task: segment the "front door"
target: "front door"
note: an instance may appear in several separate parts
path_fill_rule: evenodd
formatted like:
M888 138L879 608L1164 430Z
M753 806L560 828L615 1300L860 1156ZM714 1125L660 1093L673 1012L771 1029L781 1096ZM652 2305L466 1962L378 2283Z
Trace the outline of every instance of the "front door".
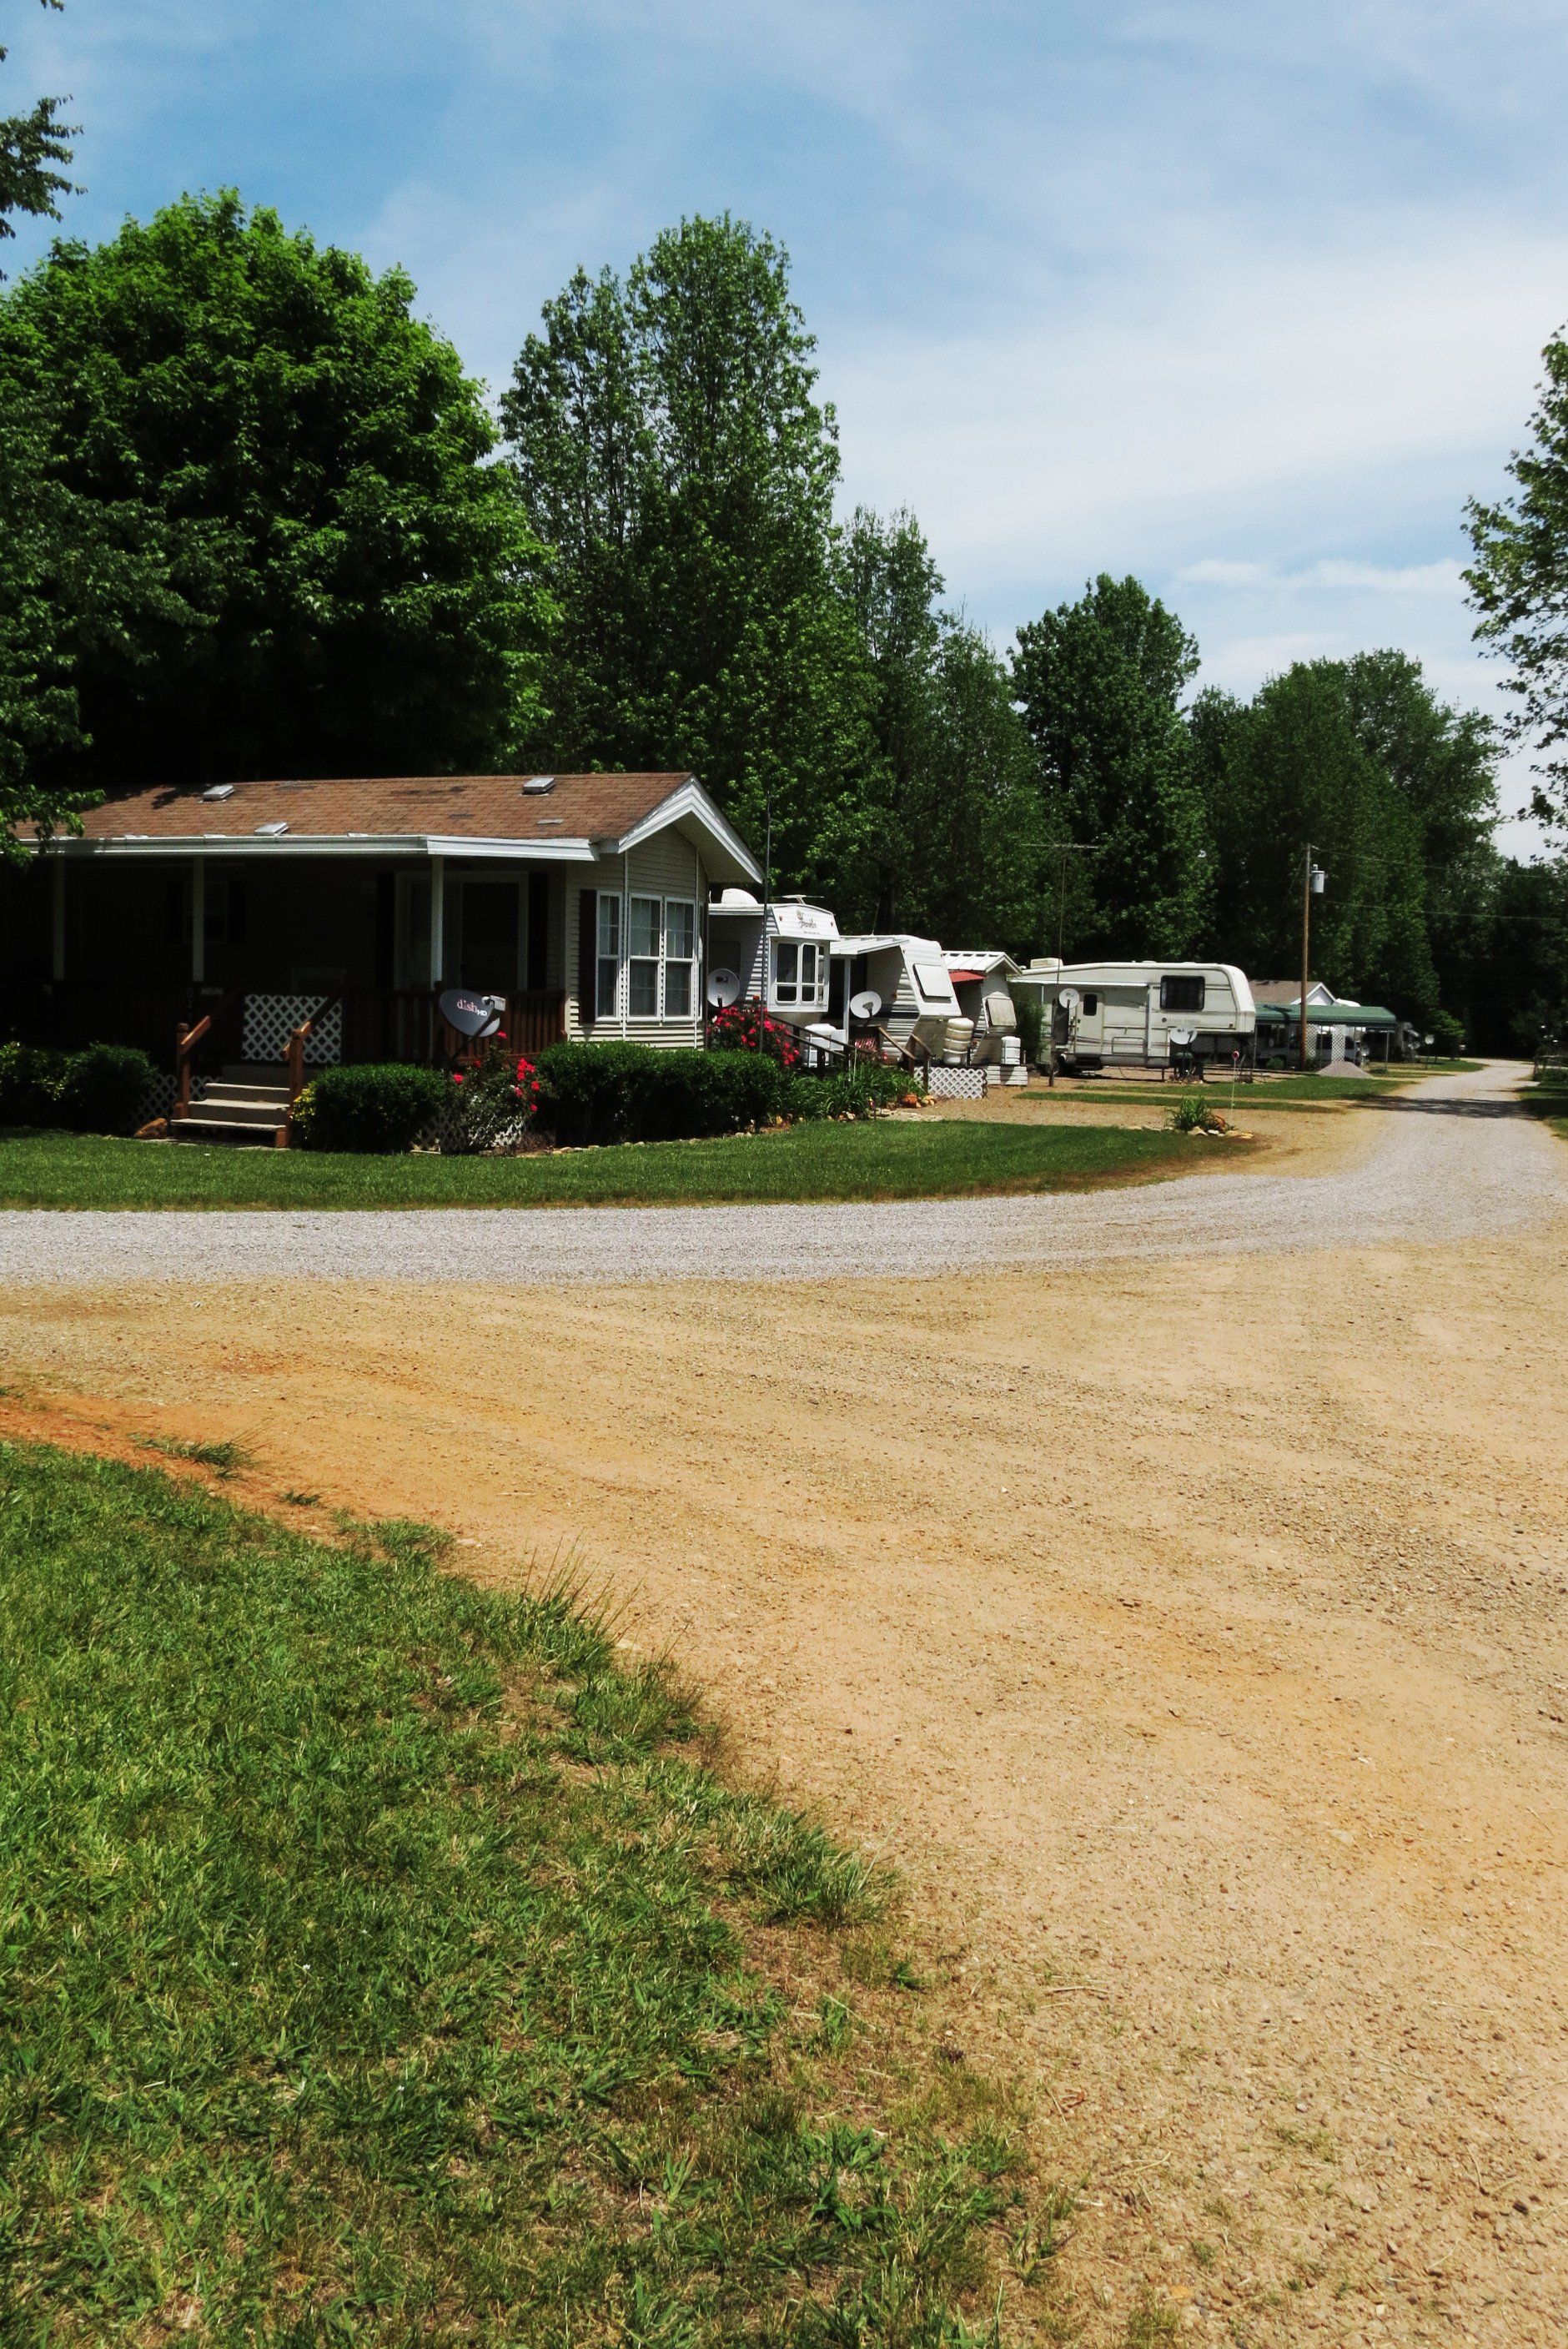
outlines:
M464 881L462 892L459 983L486 993L511 993L517 988L519 968L519 887L513 881Z

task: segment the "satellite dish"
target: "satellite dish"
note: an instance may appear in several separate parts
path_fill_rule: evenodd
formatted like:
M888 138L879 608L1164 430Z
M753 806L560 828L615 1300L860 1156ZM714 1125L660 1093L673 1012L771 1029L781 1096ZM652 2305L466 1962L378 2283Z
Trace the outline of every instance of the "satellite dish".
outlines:
M1060 1009L1070 1018L1076 1016L1081 1009L1081 997L1078 989L1069 987L1061 990L1058 999Z
M1180 1049L1185 1049L1195 1042L1197 1031L1190 1028L1176 1028L1169 1031L1169 1040L1171 1045Z
M882 1008L882 999L874 990L865 989L851 998L849 1006L850 1012L855 1019L867 1021L874 1019Z
M705 990L707 1002L713 1009L727 1009L738 1000L741 991L741 982L738 974L731 969L722 968L713 970L709 975Z
M500 1028L501 1012L492 999L467 988L453 988L443 990L438 1001L441 1017L460 1035L476 1040L494 1033Z

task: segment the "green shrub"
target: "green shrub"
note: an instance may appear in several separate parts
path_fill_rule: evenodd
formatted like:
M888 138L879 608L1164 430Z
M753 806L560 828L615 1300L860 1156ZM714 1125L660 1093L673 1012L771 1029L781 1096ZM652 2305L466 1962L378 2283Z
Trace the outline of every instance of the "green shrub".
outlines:
M782 1113L797 1121L847 1118L868 1119L899 1103L910 1091L913 1081L907 1071L883 1062L859 1060L824 1075L797 1074L789 1080Z
M1427 1026L1432 1039L1432 1050L1438 1057L1457 1058L1462 1054L1465 1047L1465 1032L1461 1022L1454 1014L1446 1010L1438 1010L1432 1014Z
M1224 1115L1197 1093L1184 1094L1170 1113L1170 1124L1174 1132L1185 1133L1199 1132L1221 1134L1230 1130L1230 1123Z
M98 1041L68 1058L58 1091L57 1121L72 1131L107 1134L129 1134L141 1121L142 1107L157 1075L149 1055L136 1048Z
M64 1051L48 1047L31 1046L13 1041L0 1045L0 1125L43 1126L57 1123L59 1093L67 1072L67 1057Z
M572 1146L700 1137L744 1130L779 1116L789 1083L779 1062L763 1054L742 1050L668 1050L633 1043L567 1043L552 1046L540 1056L538 1120L560 1143Z
M1022 992L1016 1001L1016 1024L1024 1060L1031 1068L1042 1065L1045 1025L1044 1005L1038 995Z
M294 1133L296 1143L314 1151L361 1154L398 1154L407 1152L424 1131L434 1125L448 1100L449 1080L438 1070L411 1064L387 1063L330 1067L320 1071L295 1104Z

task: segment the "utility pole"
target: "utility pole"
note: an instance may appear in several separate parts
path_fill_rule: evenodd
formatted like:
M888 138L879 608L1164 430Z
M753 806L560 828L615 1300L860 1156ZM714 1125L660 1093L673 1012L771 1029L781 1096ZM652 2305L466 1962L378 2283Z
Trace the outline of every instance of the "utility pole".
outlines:
M1307 1034L1307 999L1310 978L1310 911L1312 895L1323 893L1325 875L1321 869L1315 866L1313 844L1308 841L1304 851L1301 988L1299 1004L1298 1068L1304 1075L1308 1070Z

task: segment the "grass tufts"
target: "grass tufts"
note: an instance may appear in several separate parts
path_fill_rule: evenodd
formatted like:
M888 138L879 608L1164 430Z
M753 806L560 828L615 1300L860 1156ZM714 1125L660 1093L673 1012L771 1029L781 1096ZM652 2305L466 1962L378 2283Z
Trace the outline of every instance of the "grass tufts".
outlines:
M254 1464L254 1455L242 1444L234 1440L194 1441L153 1434L140 1436L135 1439L141 1448L214 1470L223 1479Z

